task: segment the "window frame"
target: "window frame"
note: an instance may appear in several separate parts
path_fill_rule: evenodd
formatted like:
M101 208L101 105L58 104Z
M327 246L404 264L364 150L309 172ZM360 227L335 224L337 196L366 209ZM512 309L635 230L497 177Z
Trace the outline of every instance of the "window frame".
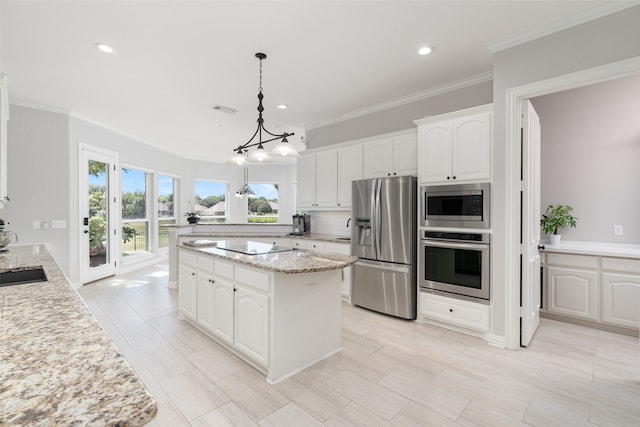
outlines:
M160 172L156 172L154 179L154 211L155 218L154 225L154 236L156 236L156 240L154 248L157 253L168 253L169 246L164 247L160 247L160 238L159 234L160 226L160 221L169 220L173 220L173 225L178 225L179 211L179 200L180 177L176 175ZM173 183L173 217L160 217L159 212L159 203L158 199L159 195L159 180L161 176L172 179Z
M280 189L281 187L280 182L268 181L248 181L248 185L253 189L252 185L278 185L278 205L280 205ZM248 221L250 216L248 208L249 198L247 197L242 197L246 199L244 204L246 223L249 224L254 224ZM279 206L278 209L277 220L274 224L281 224L281 219L280 214L281 210Z
M120 218L120 255L123 265L132 261L155 254L157 247L157 240L154 234L154 223L153 218L150 218L150 214L156 206L153 202L155 198L155 185L150 185L154 179L155 173L153 170L128 164L120 164L120 210L119 214ZM122 177L124 170L134 170L145 174L145 210L146 218L127 219L123 218L122 213L123 190L122 185L123 180ZM147 224L147 247L146 251L142 251L125 257L123 253L123 243L122 229L126 224L133 223L140 223L142 222ZM158 214L153 214L155 218Z

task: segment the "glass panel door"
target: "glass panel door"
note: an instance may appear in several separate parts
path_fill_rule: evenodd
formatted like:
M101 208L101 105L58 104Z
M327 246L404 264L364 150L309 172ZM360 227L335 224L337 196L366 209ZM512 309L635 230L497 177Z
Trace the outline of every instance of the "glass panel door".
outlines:
M82 284L88 283L115 274L116 251L114 247L116 232L115 224L117 220L114 218L116 203L115 195L116 179L115 171L117 162L116 154L108 154L97 149L93 150L87 147L81 147L81 195L80 199L81 207L81 224L80 239Z

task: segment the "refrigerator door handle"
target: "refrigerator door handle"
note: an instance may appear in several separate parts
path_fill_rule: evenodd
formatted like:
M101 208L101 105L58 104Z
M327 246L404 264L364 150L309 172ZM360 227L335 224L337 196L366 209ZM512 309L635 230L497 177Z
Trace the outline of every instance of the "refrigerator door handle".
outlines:
M375 218L374 228L375 227L374 243L375 245L376 259L380 259L382 252L381 241L380 237L382 224L380 216L381 212L380 204L381 192L381 182L379 178L375 182L375 214L371 216Z

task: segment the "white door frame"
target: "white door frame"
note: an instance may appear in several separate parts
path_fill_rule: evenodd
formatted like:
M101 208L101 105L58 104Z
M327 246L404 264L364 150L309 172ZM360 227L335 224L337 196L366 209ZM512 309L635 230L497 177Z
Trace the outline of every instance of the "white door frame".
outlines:
M112 192L111 196L115 197L115 202L108 198L108 203L112 203L111 209L109 209L109 223L111 230L108 230L110 246L109 251L111 256L110 261L113 265L112 271L114 275L116 271L116 265L120 265L120 246L119 244L121 236L120 225L120 186L118 170L120 169L118 153L113 151L79 142L78 147L78 174L79 178L78 183L79 196L78 201L78 221L82 221L86 214L84 201L87 197L88 189L84 184L88 178L85 175L85 151L95 153L97 157L102 156L114 160L113 166L115 166L115 170L108 172L111 176L110 183ZM98 279L95 277L89 277L88 272L88 267L85 258L88 252L85 239L84 226L80 223L78 236L79 260L79 287L90 281Z
M523 100L556 92L593 84L617 78L640 74L640 57L628 59L520 86L512 88L506 91L506 195L506 245L505 249L506 259L504 264L505 290L505 347L514 350L519 348L520 338L520 324L519 253L520 255L519 236L520 224L519 207L520 175L519 177L520 154L519 150L521 106Z

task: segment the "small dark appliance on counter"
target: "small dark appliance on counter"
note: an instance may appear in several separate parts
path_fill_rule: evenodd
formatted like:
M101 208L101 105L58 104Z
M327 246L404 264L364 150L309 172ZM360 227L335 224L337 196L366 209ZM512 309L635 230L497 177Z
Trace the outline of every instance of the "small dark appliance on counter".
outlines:
M305 214L301 215L297 214L293 216L293 230L291 235L302 235L306 234L310 232L310 216Z

